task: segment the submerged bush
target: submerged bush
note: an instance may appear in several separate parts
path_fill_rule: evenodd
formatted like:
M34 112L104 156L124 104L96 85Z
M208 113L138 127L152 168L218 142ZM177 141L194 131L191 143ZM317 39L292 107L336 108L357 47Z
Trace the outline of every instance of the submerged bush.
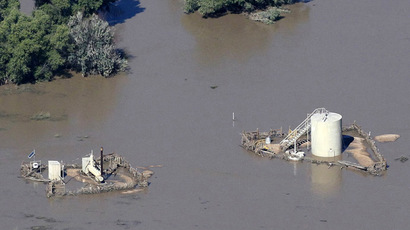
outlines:
M50 112L42 112L44 111L37 113L32 116L31 119L32 120L36 120L38 121L43 120L47 120L51 118L51 116Z
M271 7L263 11L252 13L249 15L250 19L262 22L266 24L271 24L275 23L275 21L279 20L282 16L281 17L281 12L289 12L286 10L280 9L275 7Z
M90 18L84 18L82 13L78 12L77 14L71 17L68 23L70 30L70 36L74 45L74 51L69 54L68 61L72 68L80 72L84 75L95 74L99 74L106 77L118 71L124 71L127 66L127 61L115 47L113 43L114 34L107 22L100 19L97 15L93 14Z
M185 13L192 13L196 11L199 7L199 0L185 0L184 3L184 8L183 8Z
M295 0L184 0L184 13L192 13L197 11L206 17L207 16L217 15L228 11L231 12L250 12L259 9L264 9L267 7L277 7L286 4L291 4L295 2Z

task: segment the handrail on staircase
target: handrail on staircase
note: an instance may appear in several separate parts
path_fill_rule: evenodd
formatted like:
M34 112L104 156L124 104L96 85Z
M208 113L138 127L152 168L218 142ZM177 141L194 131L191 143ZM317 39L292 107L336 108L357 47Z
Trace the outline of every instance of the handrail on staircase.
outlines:
M288 140L295 140L307 132L310 126L310 118L315 114L320 114L324 113L328 114L329 112L324 108L318 108L313 111L313 112L309 114L305 120L301 123L291 132L280 142L280 145L282 149L289 147L292 143L293 142ZM298 132L301 130L302 130L302 132Z

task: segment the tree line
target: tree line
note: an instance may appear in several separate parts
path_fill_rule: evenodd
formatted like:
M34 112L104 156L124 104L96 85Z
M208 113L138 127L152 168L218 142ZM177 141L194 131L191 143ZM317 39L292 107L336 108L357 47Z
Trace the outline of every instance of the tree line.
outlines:
M116 0L35 0L35 9L30 17L19 11L20 4L18 0L0 0L0 84L11 83L20 84L24 83L51 80L56 75L61 74L68 70L80 71L83 75L98 74L107 77L119 71L124 71L127 66L127 62L122 52L115 48L114 41L114 34L107 22L97 17L96 12Z
M197 11L201 14L206 17L213 17L221 15L227 12L237 13L246 12L250 13L256 10L266 9L268 7L277 7L281 6L285 4L293 4L298 0L184 0L184 9L185 13L192 13Z

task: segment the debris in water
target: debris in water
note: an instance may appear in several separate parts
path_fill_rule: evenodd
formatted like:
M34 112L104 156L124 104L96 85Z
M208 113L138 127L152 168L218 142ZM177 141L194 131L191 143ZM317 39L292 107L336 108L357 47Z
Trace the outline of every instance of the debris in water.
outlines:
M37 113L32 116L31 119L32 120L40 121L41 120L46 120L51 118L51 116L50 112L42 112L44 111Z
M83 136L77 136L78 140L77 138L77 141L84 141L84 139L87 139L91 136L85 135Z
M154 174L154 172L150 170L144 170L142 173L142 175L149 178L150 177Z
M138 188L136 189L134 189L126 191L120 192L123 194L131 194L140 192L145 190L146 189Z
M150 168L160 168L164 166L161 164L157 164L159 165L153 165L147 166Z
M398 160L403 163L407 161L408 159L408 157L404 156L400 156L400 157L395 159L397 162Z

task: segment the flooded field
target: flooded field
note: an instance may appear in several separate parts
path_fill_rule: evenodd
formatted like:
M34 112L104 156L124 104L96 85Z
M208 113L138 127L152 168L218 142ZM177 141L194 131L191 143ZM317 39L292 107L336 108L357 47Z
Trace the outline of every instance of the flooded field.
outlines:
M129 72L112 78L74 76L47 83L16 86L0 86L0 183L1 187L0 212L1 229L236 229L406 229L410 223L407 212L410 202L409 161L403 163L393 159L409 155L406 143L410 136L409 93L410 26L408 18L409 1L331 1L316 0L291 6L292 12L276 24L269 26L248 20L241 15L229 15L216 19L203 19L198 14L186 15L181 10L182 0L121 0L108 18L116 28L117 44L131 55ZM374 136L387 133L396 133L402 136L395 142L377 144L390 167L384 176L377 177L333 167L260 158L240 148L240 132L247 130L296 127L314 108L324 107L343 116L343 125L349 125L355 121ZM80 159L92 149L97 152L102 145L106 153L116 152L122 155L135 167L160 165L164 167L151 169L155 172L146 191L125 193L120 192L47 199L44 184L27 182L18 177L20 164L32 150L36 149L36 159L79 163ZM341 157L350 160L345 152Z

